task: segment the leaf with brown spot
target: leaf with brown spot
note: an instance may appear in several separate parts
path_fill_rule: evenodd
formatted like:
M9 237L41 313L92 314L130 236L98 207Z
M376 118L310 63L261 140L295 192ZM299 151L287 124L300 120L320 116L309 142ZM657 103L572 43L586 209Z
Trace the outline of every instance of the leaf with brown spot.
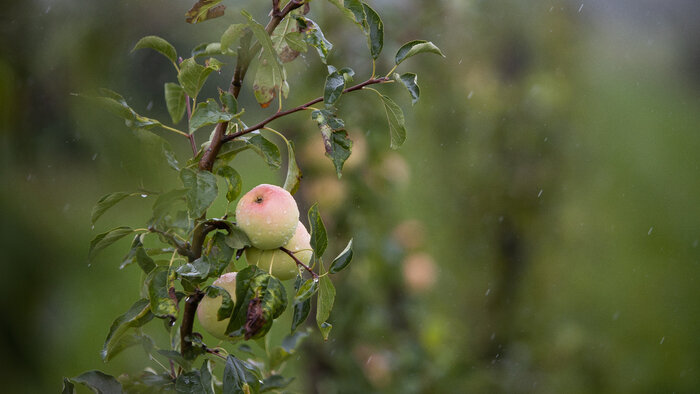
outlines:
M187 22L193 24L216 18L224 15L225 7L224 5L216 5L223 0L200 0L185 14Z

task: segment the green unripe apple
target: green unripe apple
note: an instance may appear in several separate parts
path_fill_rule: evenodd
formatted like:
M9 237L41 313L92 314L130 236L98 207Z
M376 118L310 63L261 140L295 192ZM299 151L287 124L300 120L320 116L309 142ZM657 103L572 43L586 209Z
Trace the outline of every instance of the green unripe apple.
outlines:
M256 265L261 269L267 272L281 280L286 280L296 277L298 270L296 262L287 254L280 249L264 250L253 248L246 248L246 258L249 264ZM283 247L294 253L295 257L303 263L308 265L311 259L313 253L310 244L310 234L301 222L298 222L294 236Z
M209 333L215 337L221 339L230 339L224 334L229 323L229 319L217 320L217 313L222 304L223 298L222 296L214 298L205 295L198 305L197 312L198 319L202 327ZM224 274L213 282L213 285L225 289L229 294L234 304L236 299L235 295L236 291L236 272Z
M236 208L236 221L238 225L246 234L255 248L262 249L276 249L286 244L294 235L299 219L299 212L296 202L289 192L280 187L267 184L262 184L257 186L244 195L239 201Z

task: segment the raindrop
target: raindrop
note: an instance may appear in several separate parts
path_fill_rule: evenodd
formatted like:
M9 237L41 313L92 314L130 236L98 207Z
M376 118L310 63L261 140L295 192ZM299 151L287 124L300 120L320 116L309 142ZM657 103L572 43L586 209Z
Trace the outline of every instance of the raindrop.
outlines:
M663 344L665 340L665 336L663 337L662 337L659 344Z
M542 190L541 188L537 196L539 198L540 198L543 192L543 188Z
M49 13L51 9L51 5L50 5L46 8L45 13L46 14L48 14Z
M698 246L699 240L696 239L693 243L692 245L694 249L695 248Z
M621 312L617 311L613 314L612 318L614 321L618 320L618 319L620 315L620 313Z
M474 92L475 91L471 90L468 95L467 98L467 99L471 99L473 96Z
M91 263L88 263L87 266L89 269L91 267Z
M145 198L149 196L146 194L143 194L139 195L143 198Z
M146 109L149 111L152 109L153 105L153 101L151 99L147 105Z
M32 175L31 173L27 175L26 179L27 181L31 181L33 177L33 173Z
M579 8L578 11L579 14L582 10L584 6L584 4L582 3Z
M92 157L93 162L95 159L96 161L96 159L98 155L96 152Z
M460 59L458 63L460 66L462 63L463 59Z
M648 231L648 235L652 235L651 234L654 228L652 225Z
M488 296L490 294L491 290L490 288L486 290L488 291L485 292L485 296Z

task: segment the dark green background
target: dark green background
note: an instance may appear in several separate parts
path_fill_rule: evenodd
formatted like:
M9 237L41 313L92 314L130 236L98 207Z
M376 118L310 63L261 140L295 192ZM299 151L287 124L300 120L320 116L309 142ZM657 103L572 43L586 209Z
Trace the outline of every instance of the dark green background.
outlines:
M341 115L354 135L363 135L369 146L363 160L343 177L344 191L329 180L330 160L322 168L300 147L300 165L305 174L299 196L300 208L308 208L313 196L335 190L341 196L320 205L332 240L329 254L339 251L350 236L356 237L356 258L349 269L333 278L339 290L330 342L322 344L316 333L295 365L299 392L690 392L700 386L699 296L700 254L700 46L699 6L691 1L460 1L378 0L370 2L385 20L385 49L377 70L387 72L396 49L405 41L422 38L440 45L447 58L427 55L406 60L399 70L418 72L423 98L413 109L407 94L398 85L380 88L395 97L406 113L408 140L397 156L390 152L384 116L372 92L358 92L340 100ZM139 37L155 33L171 41L182 55L199 42L216 40L230 23L242 21L236 9L244 6L260 21L266 21L268 2L225 1L227 16L199 25L185 24L183 14L191 5L185 1L91 2L62 0L5 3L0 21L1 248L2 264L0 347L2 388L7 392L58 392L62 378L95 368L117 375L150 365L136 349L104 365L98 354L110 323L138 297L139 274L135 268L117 269L128 240L108 250L90 267L86 260L88 241L98 232L119 225L143 226L153 201L134 198L104 216L93 231L89 221L92 205L107 192L173 187L178 181L157 153L141 146L120 120L70 93L92 92L103 86L121 92L141 114L166 120L162 83L176 80L170 64L154 52L129 52ZM315 0L309 17L319 22L335 47L330 64L353 67L360 82L372 71L362 34L325 1ZM311 51L289 68L290 106L321 95L324 69ZM438 281L426 291L411 291L402 278L402 260L414 253L428 253L434 260ZM283 183L283 171L272 172L253 154L236 159L247 190L258 182ZM306 113L274 125L293 136L299 147L321 137ZM421 221L425 240L403 245L392 234L397 224L410 219ZM249 78L241 96L248 123L270 114L253 104ZM205 94L229 83L231 65L207 82ZM168 136L183 162L189 153L186 141Z

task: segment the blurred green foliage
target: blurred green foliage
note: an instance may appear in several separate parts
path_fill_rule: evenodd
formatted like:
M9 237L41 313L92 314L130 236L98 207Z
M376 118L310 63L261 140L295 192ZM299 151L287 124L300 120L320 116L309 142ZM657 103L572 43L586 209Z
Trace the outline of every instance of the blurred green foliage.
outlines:
M448 58L419 57L405 61L400 71L417 72L422 95L415 107L402 86L381 87L402 94L409 134L404 148L390 153L385 115L371 91L344 96L342 116L356 145L339 182L331 161L323 157L318 130L307 113L279 121L277 128L293 133L304 177L298 195L302 212L318 199L335 257L353 236L356 260L335 281L338 289L329 342L310 337L296 367L298 392L376 392L399 393L466 392L690 392L700 384L700 353L697 280L700 275L700 196L698 37L697 5L679 0L659 8L650 3L540 1L378 0L370 2L385 20L385 52L378 61L378 71L391 69L391 55L404 42L422 37L437 43ZM89 239L113 225L141 226L153 200L127 199L120 213L108 212L94 230L89 227L92 205L106 192L161 188L178 180L156 152L141 144L120 120L70 94L105 87L118 91L145 116L168 119L161 86L174 78L171 66L156 53L129 53L139 37L154 34L167 38L181 51L218 36L237 16L236 8L243 3L258 20L264 20L268 2L228 2L227 16L195 26L183 23L189 2L17 2L5 6L0 32L0 125L3 275L0 355L6 392L57 392L62 378L95 368L114 374L137 371L150 363L134 348L103 365L99 353L110 323L137 298L139 274L132 266L119 271L118 260L126 251L128 240L106 251L92 266L86 262ZM353 68L358 76L370 75L371 65L352 60L365 58L365 43L348 33L357 27L344 22L334 7L316 0L311 15L335 46L328 63ZM324 69L313 52L288 71L291 88L288 103L295 104L322 95ZM244 154L237 161L247 191L255 181L282 184L284 174L270 172L256 156ZM230 80L230 66L204 86L210 94ZM247 109L256 106L249 82L240 99ZM189 146L172 139L177 155L187 158ZM247 112L248 119L260 119L265 110Z

